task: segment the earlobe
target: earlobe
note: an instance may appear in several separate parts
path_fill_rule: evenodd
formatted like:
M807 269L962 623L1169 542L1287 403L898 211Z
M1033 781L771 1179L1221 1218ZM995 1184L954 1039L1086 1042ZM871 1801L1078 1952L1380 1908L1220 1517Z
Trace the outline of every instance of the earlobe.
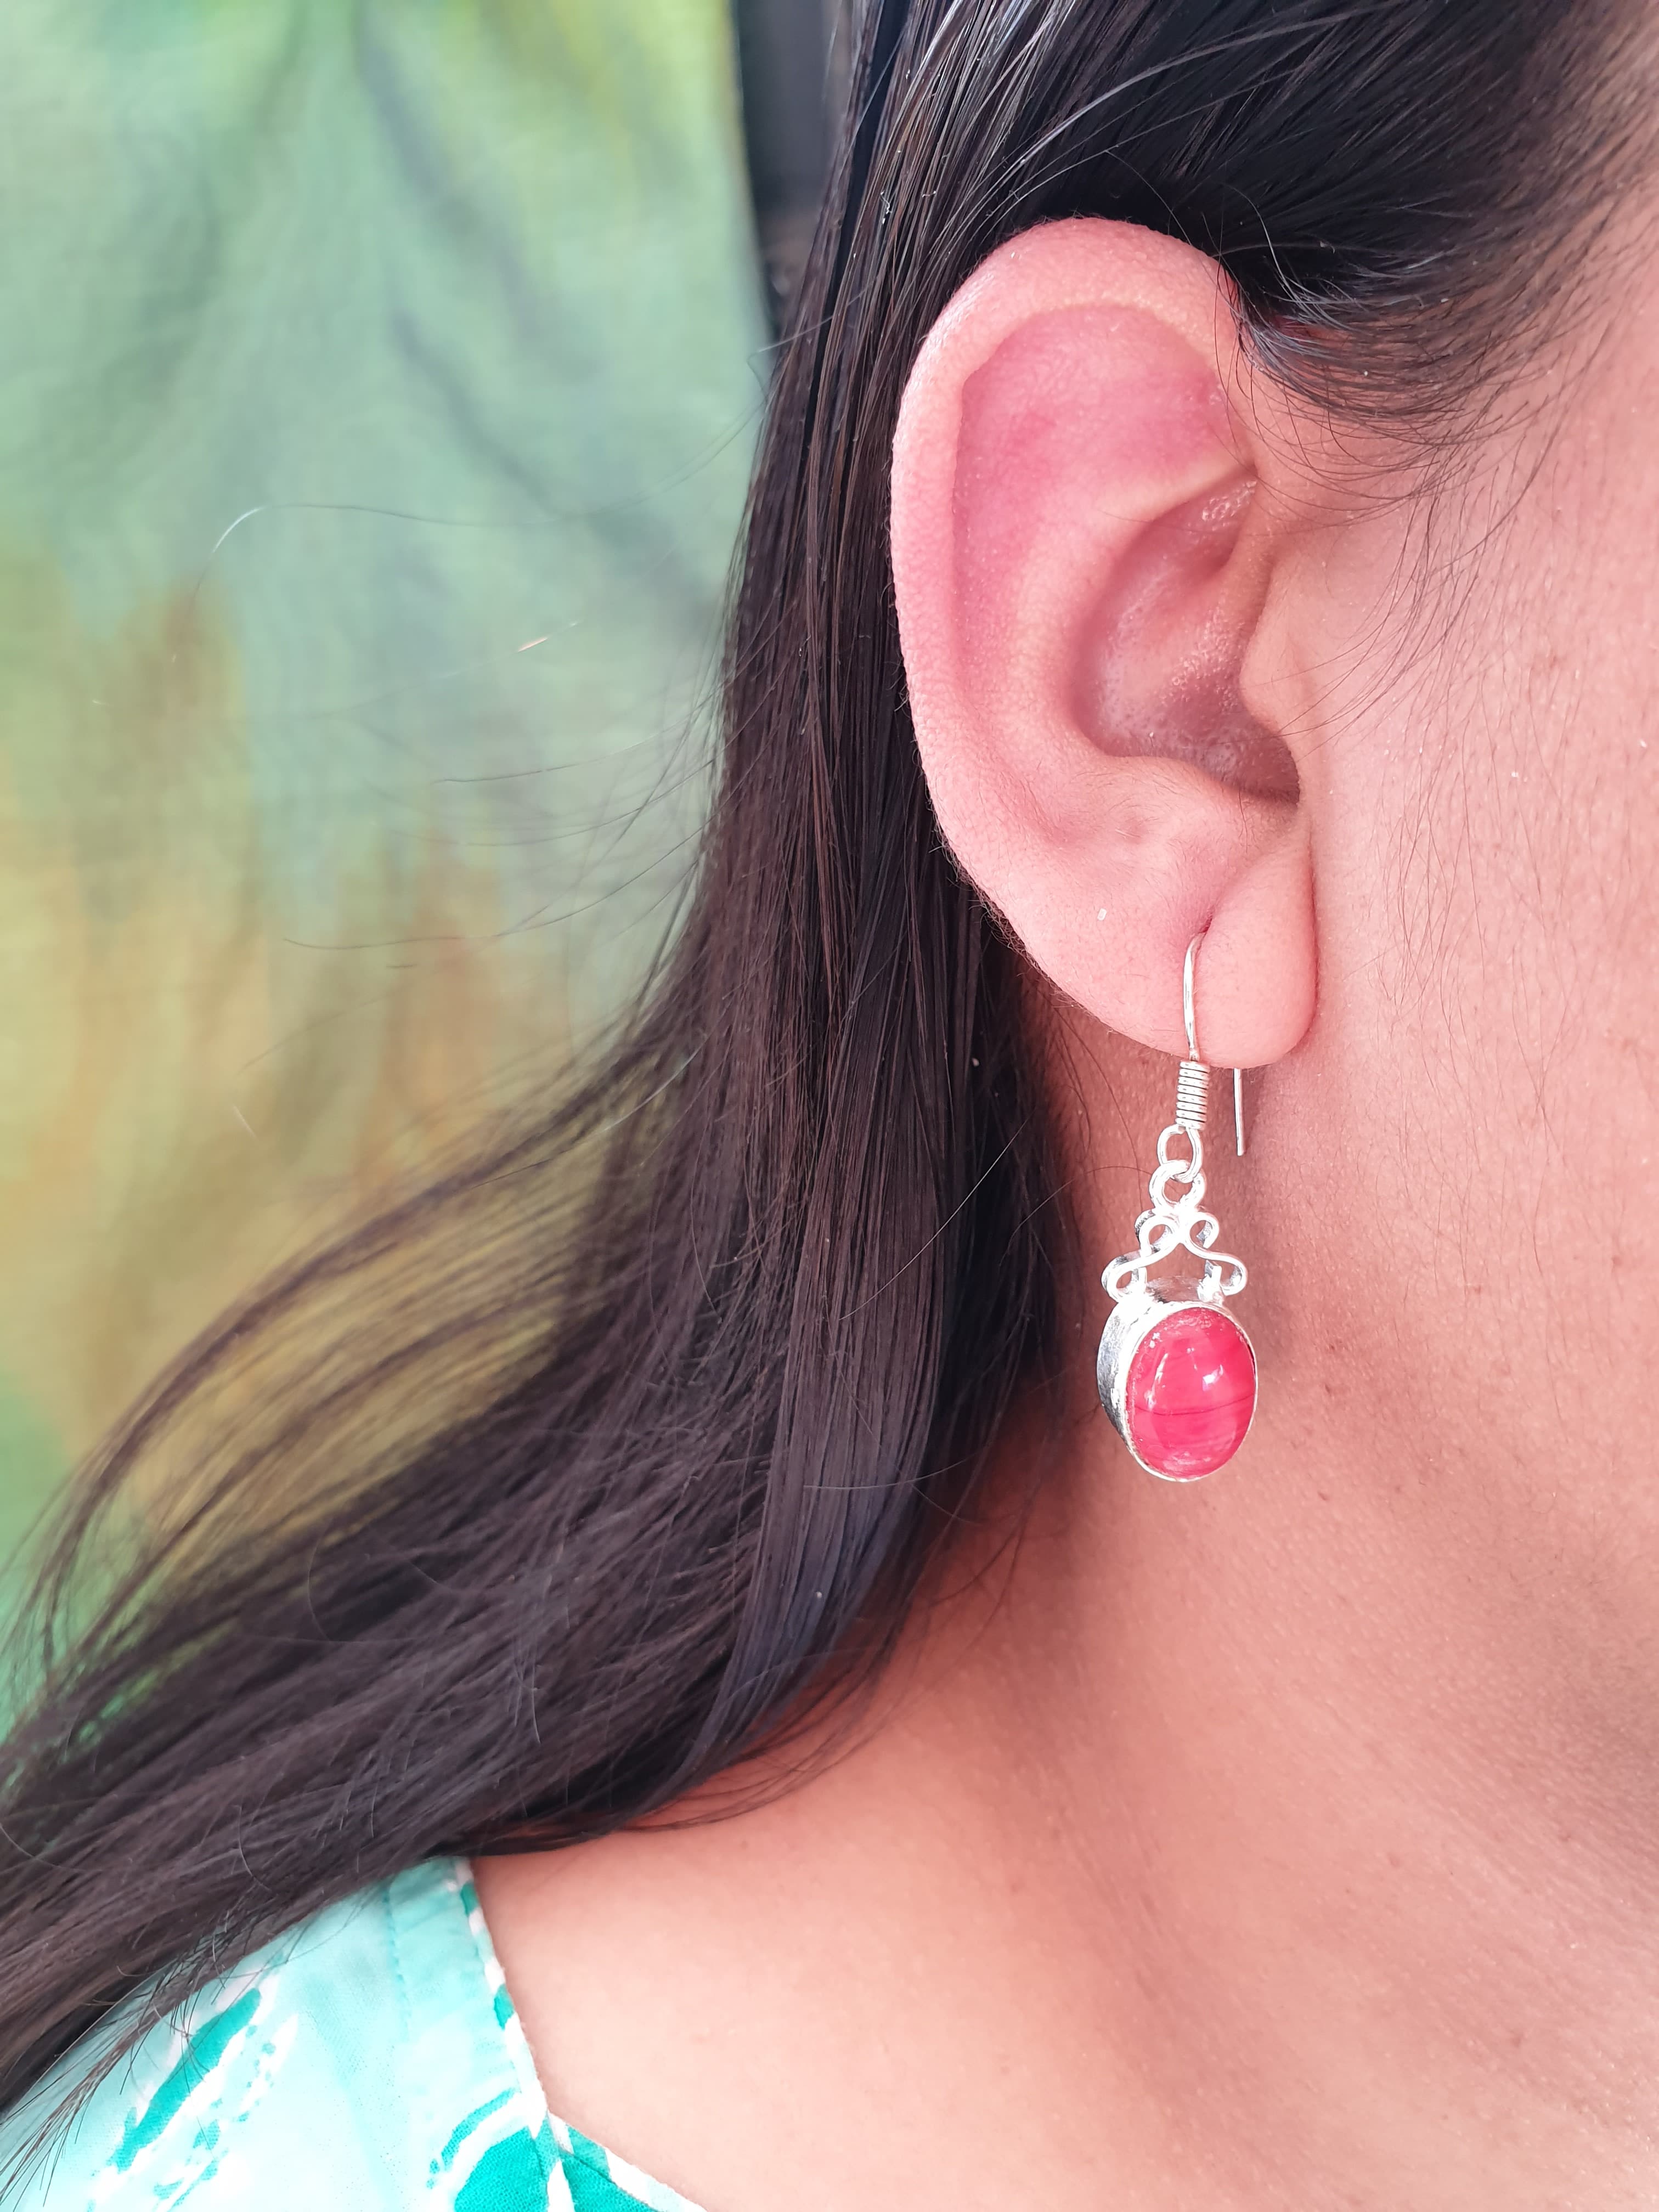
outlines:
M983 265L940 321L911 374L894 450L893 550L902 635L916 733L939 822L958 861L1058 987L1111 1027L1165 1052L1182 1049L1180 972L1186 945L1205 932L1205 1048L1218 1061L1257 1066L1292 1048L1312 1018L1315 961L1310 859L1291 749L1246 708L1240 677L1273 570L1274 538L1232 372L1238 345L1219 270L1191 248L1122 225L1080 220L1025 234Z

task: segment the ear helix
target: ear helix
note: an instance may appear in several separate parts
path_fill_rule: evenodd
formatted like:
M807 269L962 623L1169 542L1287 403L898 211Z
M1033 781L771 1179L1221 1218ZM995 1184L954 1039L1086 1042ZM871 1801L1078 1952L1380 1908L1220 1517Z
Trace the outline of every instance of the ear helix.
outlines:
M1175 1121L1161 1133L1150 1186L1151 1204L1136 1222L1137 1249L1110 1262L1101 1279L1115 1304L1099 1346L1096 1377L1103 1406L1139 1466L1159 1478L1184 1482L1213 1473L1234 1455L1249 1433L1257 1401L1256 1362L1249 1338L1224 1305L1246 1286L1244 1262L1217 1248L1219 1223L1205 1207L1204 1142L1211 1071L1200 1054L1194 1014L1195 965L1203 934L1188 946L1183 969L1183 1015L1188 1055L1178 1068ZM1202 1267L1153 1279L1151 1271L1181 1251ZM1244 1151L1242 1073L1233 1070L1237 1152Z

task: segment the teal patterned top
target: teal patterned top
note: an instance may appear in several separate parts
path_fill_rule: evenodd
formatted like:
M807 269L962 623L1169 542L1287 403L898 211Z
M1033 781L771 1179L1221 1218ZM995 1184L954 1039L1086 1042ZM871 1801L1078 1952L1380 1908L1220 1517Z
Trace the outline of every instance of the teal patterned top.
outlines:
M425 1864L314 1917L243 1963L150 2035L101 2082L73 2124L0 2196L19 2212L696 2212L693 2207L550 2115L464 1863ZM40 2118L38 2104L0 2124L0 2175L7 2175ZM53 2104L64 2090L62 2075L45 2091Z

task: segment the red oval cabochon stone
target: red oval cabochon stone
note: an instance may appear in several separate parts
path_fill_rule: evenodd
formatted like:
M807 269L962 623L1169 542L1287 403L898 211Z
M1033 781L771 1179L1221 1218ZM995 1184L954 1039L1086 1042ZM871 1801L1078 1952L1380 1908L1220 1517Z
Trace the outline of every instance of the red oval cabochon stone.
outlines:
M1127 1424L1134 1449L1146 1465L1164 1476L1188 1480L1212 1473L1236 1454L1249 1427L1255 1403L1256 1372L1253 1352L1241 1329L1222 1310L1206 1309L1174 1311L1154 1326L1135 1351L1128 1373L1126 1399Z

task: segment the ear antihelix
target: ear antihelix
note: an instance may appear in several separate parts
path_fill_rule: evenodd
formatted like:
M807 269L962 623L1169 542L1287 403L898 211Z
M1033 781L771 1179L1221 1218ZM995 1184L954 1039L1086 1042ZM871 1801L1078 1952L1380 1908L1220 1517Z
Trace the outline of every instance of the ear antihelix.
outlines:
M1175 1120L1160 1135L1148 1205L1135 1224L1136 1249L1109 1263L1101 1279L1115 1304L1101 1338L1096 1371L1101 1403L1139 1466L1161 1479L1188 1482L1214 1472L1233 1457L1249 1434L1256 1404L1257 1373L1254 1346L1224 1304L1245 1288L1247 1270L1243 1261L1218 1249L1219 1221L1206 1209L1204 1144L1211 1073L1199 1049L1194 1009L1195 969L1202 934L1187 947L1182 979L1183 1018L1188 1055L1178 1066ZM1237 1152L1244 1150L1242 1072L1233 1070ZM1197 1265L1157 1276L1152 1272L1179 1254Z

